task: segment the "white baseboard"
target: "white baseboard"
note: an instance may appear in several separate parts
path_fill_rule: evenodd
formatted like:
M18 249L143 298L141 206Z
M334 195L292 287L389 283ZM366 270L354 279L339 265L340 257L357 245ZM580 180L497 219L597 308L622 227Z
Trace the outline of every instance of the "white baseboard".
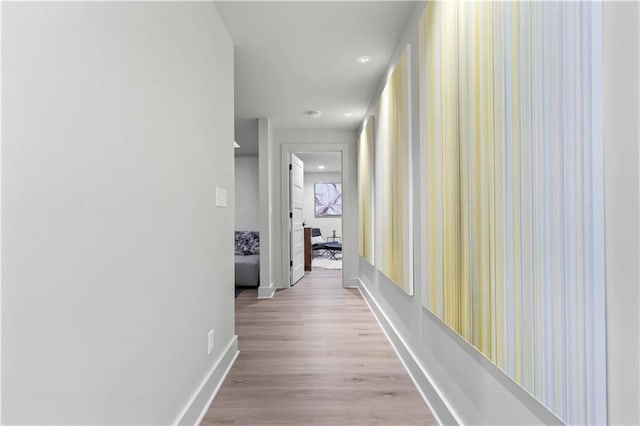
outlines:
M260 286L258 288L258 299L265 299L272 298L274 295L276 289L273 283L272 283L268 286L264 286L266 287Z
M291 285L289 281L277 280L273 284L276 289L287 289L291 287Z
M430 376L392 324L377 302L363 283L359 280L360 284L358 288L374 316L380 325L387 338L393 347L424 400L440 425L462 425L462 422L453 410L430 377Z
M347 278L344 287L347 288L359 288L361 284L359 278L357 277L349 277L351 278Z
M211 403L221 387L228 373L232 367L239 353L238 348L238 340L237 335L234 335L203 381L191 397L181 412L177 417L173 424L178 425L199 425L206 413Z

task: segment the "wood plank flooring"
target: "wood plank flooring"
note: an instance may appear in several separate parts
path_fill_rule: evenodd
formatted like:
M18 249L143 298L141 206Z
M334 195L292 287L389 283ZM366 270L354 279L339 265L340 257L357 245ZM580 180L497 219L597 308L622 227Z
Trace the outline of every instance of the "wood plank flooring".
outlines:
M236 300L236 325L239 338L240 355L204 418L202 425L240 424L247 425L267 424L298 425L433 425L437 424L358 291L341 288L341 271L317 270L307 274L294 288L278 291L273 299L256 300L257 290L244 290Z

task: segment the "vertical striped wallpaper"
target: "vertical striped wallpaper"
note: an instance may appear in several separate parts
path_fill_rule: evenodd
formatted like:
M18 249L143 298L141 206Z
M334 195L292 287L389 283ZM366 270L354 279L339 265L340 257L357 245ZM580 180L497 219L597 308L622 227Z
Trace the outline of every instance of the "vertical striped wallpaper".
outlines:
M422 196L426 198L426 283L422 303L567 423L574 424L606 424L606 398L603 187L603 162L601 82L602 5L597 2L431 2L420 22L420 98L421 144L427 181Z
M409 48L407 47L397 62L379 98L374 121L375 127L375 178L375 264L380 271L409 294L413 294L412 252L413 248L411 221L412 214L411 208L410 113Z
M373 222L373 130L372 119L365 119L362 130L357 142L358 156L358 183L359 229L359 255L371 264L374 265Z

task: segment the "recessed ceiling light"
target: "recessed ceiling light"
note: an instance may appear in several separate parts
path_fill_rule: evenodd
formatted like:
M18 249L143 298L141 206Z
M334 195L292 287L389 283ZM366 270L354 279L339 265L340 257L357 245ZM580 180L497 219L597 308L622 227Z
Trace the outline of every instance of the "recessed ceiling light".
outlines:
M308 110L310 111L306 111L306 113L309 117L314 118L319 118L321 115L322 114L321 111L315 110Z
M324 170L325 168L325 166L323 165L319 165L318 168L320 170Z
M371 56L367 55L361 55L356 58L356 62L360 64L365 64L371 61Z
M351 112L347 112L343 114L345 117L351 117L353 114Z

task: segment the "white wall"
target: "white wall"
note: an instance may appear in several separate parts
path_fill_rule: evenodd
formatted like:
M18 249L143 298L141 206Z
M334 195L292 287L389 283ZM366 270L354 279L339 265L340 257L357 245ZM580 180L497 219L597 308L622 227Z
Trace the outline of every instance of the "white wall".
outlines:
M607 368L608 418L610 424L640 424L640 291L640 248L639 167L640 118L639 49L640 5L636 2L604 2L604 85L603 89L604 101L605 187L607 337Z
M234 128L235 140L241 147L234 150L236 156L259 156L258 137L258 128L259 126L257 118L238 118L234 120Z
M639 405L639 334L640 326L639 273L640 255L639 160L640 118L638 75L639 4L635 3L604 2L604 112L607 282L607 321L608 415L610 424L640 424ZM464 340L421 306L421 285L416 285L416 294L410 297L365 261L360 260L360 274L365 294L380 313L393 339L406 350L400 350L421 387L444 423L461 422L468 424L549 424L561 422L556 417ZM396 50L392 64L407 44L411 42L411 58L417 58L417 20L421 15L424 6L418 5ZM418 130L418 98L413 96L414 191L421 194ZM415 203L414 212L415 224L414 235L421 235L421 213L419 203ZM412 92L417 94L417 61L412 62ZM416 262L414 272L417 278L424 274L422 263ZM414 252L417 259L421 258L422 244L417 244Z
M215 207L215 186L221 186L233 194L233 45L213 3L159 2L137 3L87 2L55 3L15 3L3 3L2 30L2 395L2 424L170 424L176 420L226 347L234 341L233 264L233 197L228 208ZM207 331L215 327L215 353L207 356Z
M259 167L259 199L260 243L261 247L260 258L260 285L258 291L258 298L268 298L272 297L275 291L274 276L274 245L273 241L274 223L273 216L274 188L272 172L273 166L273 132L269 118L259 118L258 123Z
M337 236L342 236L342 217L315 217L314 200L314 185L317 183L341 183L342 178L340 173L304 173L304 199L303 216L307 227L320 228L322 235L325 239L333 234L334 229Z
M258 157L235 157L235 229L242 231L259 231L259 170Z

